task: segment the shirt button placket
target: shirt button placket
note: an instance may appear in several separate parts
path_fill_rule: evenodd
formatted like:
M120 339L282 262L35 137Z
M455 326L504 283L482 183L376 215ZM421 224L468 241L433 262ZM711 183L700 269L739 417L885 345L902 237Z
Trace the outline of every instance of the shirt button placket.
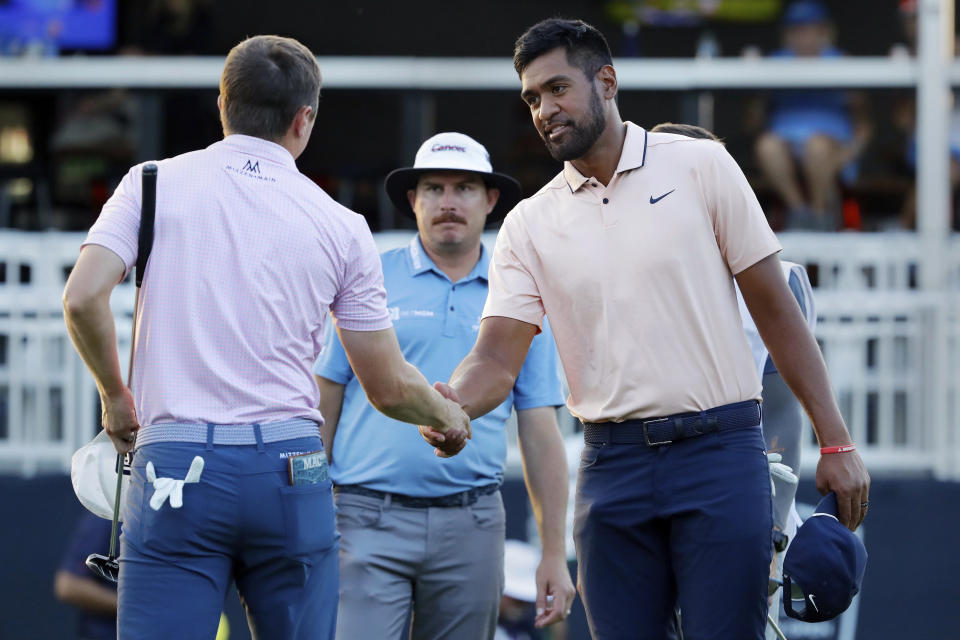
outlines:
M604 227L610 227L616 224L617 220L615 211L613 209L610 205L610 199L604 195L600 199L601 216L602 218ZM605 189L601 194L606 192Z
M455 287L451 286L448 292L447 301L444 313L444 320L443 335L449 337L454 337L456 333Z

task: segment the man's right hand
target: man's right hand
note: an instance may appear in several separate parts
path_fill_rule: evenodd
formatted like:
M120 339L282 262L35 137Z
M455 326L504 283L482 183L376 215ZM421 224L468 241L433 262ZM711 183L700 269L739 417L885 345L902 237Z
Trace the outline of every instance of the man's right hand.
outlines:
M130 452L133 448L135 434L139 427L134 401L130 389L124 386L119 394L112 396L101 396L102 414L102 423L106 432L111 439L118 453L123 454Z

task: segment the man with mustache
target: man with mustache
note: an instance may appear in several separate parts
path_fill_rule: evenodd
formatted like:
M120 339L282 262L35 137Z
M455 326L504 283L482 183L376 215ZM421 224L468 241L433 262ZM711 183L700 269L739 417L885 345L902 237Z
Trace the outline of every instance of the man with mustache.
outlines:
M503 586L504 511L499 491L506 459L505 423L515 407L526 480L544 551L537 573L537 626L546 626L567 617L575 593L566 563L565 538L567 479L564 446L556 423L556 408L562 401L556 352L549 330L535 339L502 403L472 425L472 442L462 454L449 460L433 456L416 434L403 434L370 407L336 335L330 332L315 371L321 391L320 409L326 420L322 430L334 482L341 539L341 585L337 637L346 640L358 638L493 638ZM485 222L501 218L520 198L520 186L513 178L493 171L485 147L461 133L440 133L422 143L413 167L395 170L386 179L386 191L398 209L417 220L418 234L407 246L381 255L389 308L403 354L433 380L445 380L474 343L487 291L488 254L480 242ZM446 441L452 453L463 445Z
M865 516L869 479L836 405L819 349L780 270L778 243L740 168L718 142L650 132L621 119L617 105L617 76L602 33L581 21L547 19L533 26L517 40L514 61L534 124L554 159L564 162L563 170L535 195L515 206L501 227L490 269L490 289L476 345L441 390L476 418L501 402L546 314L549 318L570 388L568 407L583 421L585 443L578 478L574 532L577 547L579 584L593 638L663 639L670 636L675 606L682 610L683 636L690 639L763 639L767 604L767 575L772 555L770 481L760 426L760 384L740 321L734 289L734 278L781 375L807 409L822 447L816 482L821 492L835 490L840 499L839 521L854 530ZM443 450L447 444L422 427L423 437Z

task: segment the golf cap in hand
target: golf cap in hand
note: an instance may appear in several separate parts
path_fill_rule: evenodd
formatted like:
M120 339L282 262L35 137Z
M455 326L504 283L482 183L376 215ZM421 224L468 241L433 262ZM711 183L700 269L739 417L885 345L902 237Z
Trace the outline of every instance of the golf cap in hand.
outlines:
M819 503L814 514L805 521L799 529L787 550L783 565L784 607L788 616L807 622L818 622L833 619L847 609L860 589L867 561L867 553L862 541L837 519L837 501L835 493L830 492ZM801 604L801 608L795 609L794 604Z
M104 430L101 430L93 440L79 449L73 454L71 464L71 478L74 490L81 504L90 511L101 518L112 520L116 494L117 472L117 452L111 440ZM121 505L129 484L129 475L123 479L121 490Z

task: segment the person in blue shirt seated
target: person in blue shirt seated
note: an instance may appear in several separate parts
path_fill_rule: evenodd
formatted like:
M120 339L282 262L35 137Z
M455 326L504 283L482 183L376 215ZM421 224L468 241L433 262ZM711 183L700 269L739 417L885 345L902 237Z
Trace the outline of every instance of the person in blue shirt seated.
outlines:
M917 148L916 129L916 108L915 91L899 97L894 104L892 112L892 120L895 128L899 130L905 138L901 163L898 168L905 172L914 181L905 194L898 225L906 229L915 229L917 209L916 194ZM949 172L952 212L952 229L958 230L958 213L955 201L957 191L960 186L960 96L955 90L953 94L948 137L950 157ZM896 43L890 50L890 57L894 59L916 58L918 41L917 0L899 0L899 16L905 42ZM960 33L955 36L955 57L960 55Z
M514 407L526 481L544 552L537 571L537 626L547 626L567 617L575 592L566 562L565 525L568 485L564 446L556 420L556 407L563 403L557 353L548 326L533 342L510 398L495 410L472 422L472 438L460 454L446 460L423 446L422 437L377 412L368 402L335 332L329 332L314 371L321 391L322 434L335 490L341 545L341 575L337 638L493 638L504 579L505 512L498 488L503 480L507 446L505 424ZM386 191L399 210L417 220L418 233L407 246L382 254L387 303L403 355L430 379L444 382L475 343L488 290L489 254L480 242L485 223L502 218L520 199L520 185L511 177L493 171L485 147L460 133L440 133L422 143L413 167L393 171L386 180Z
M864 97L860 94L827 89L778 90L772 94L768 104L766 130L756 141L757 159L763 173L787 208L787 227L836 231L840 206L839 183L856 180L857 162L871 136L871 126ZM770 55L775 58L831 58L845 55L834 44L834 31L826 6L815 0L800 0L788 6L783 17L783 47Z

